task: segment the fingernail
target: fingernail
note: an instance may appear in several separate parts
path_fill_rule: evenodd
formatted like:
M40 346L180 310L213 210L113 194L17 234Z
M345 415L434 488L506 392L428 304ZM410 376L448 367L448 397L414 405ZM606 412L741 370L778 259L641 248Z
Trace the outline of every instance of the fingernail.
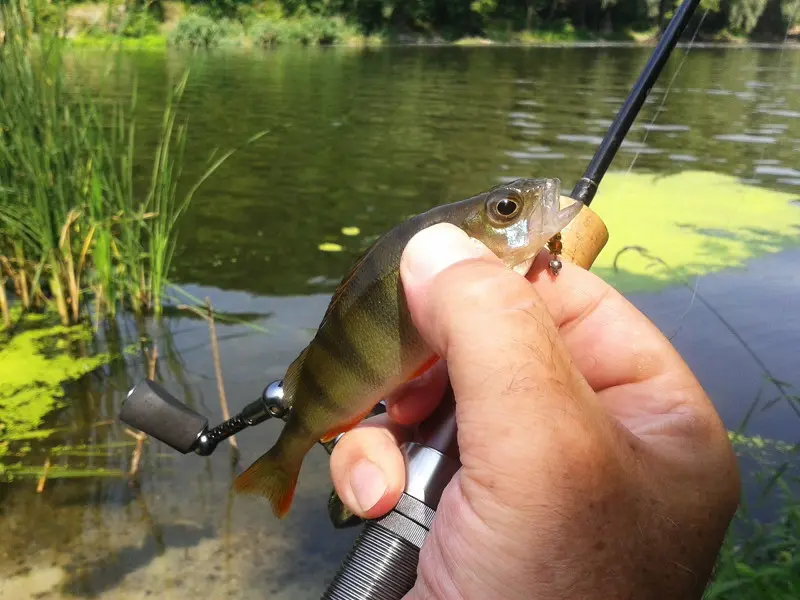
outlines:
M415 235L406 246L403 257L404 276L413 278L414 283L423 283L430 280L445 269L461 261L483 256L490 252L486 246L479 241L470 237L462 230L455 226L447 224L438 224L425 229Z
M385 476L379 467L367 459L363 459L355 464L350 474L350 485L357 503L361 510L365 512L374 507L380 500L386 492L388 485Z

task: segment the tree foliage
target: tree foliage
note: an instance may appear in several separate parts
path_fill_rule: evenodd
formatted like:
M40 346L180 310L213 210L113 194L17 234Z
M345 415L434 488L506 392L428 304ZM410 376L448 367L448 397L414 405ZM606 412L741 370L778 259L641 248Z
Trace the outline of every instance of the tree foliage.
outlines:
M665 26L679 4L677 0L472 0L468 2L461 0L280 0L287 15L302 12L345 15L357 22L368 31L396 31L414 33L436 32L446 36L485 35L502 31L518 31L571 27L576 29L605 34L630 28L644 30ZM712 33L726 30L745 35L757 32L782 37L788 29L800 22L800 0L703 0L697 19L708 9L708 14L703 28L705 32Z
M196 13L215 20L232 19L248 24L259 18L278 20L288 17L299 18L340 17L369 34L425 36L453 39L468 36L484 36L499 40L510 39L524 32L554 32L568 35L581 34L624 37L632 31L653 32L664 29L681 0L182 0ZM782 39L800 24L800 0L702 0L690 30L694 31L702 19L701 34L707 36L732 34ZM111 11L115 14L128 13L130 36L153 25L146 19L164 20L166 0L111 0L124 10ZM80 3L75 0L28 0L38 16L36 20L44 24L55 19L60 7ZM135 19L137 13L148 18Z

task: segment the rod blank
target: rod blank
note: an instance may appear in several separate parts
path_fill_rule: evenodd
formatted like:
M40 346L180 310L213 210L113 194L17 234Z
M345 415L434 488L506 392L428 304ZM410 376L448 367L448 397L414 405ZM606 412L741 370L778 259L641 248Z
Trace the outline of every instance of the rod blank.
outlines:
M701 0L684 0L669 24L626 100L609 129L581 179L575 186L571 194L572 198L590 206L601 181L640 110L700 1Z

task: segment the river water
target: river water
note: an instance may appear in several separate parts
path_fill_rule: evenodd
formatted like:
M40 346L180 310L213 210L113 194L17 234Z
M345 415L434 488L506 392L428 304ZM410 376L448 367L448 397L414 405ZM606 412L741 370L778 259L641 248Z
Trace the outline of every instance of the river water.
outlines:
M403 218L439 203L458 199L517 176L559 176L568 190L578 178L650 53L642 48L388 48L375 50L313 49L262 54L125 53L117 61L98 51L75 53L70 63L75 80L103 95L125 95L137 76L141 157L154 147L166 88L191 68L183 114L189 117L186 182L200 174L212 149L236 146L261 129L270 133L241 150L202 187L183 222L172 277L183 291L247 320L247 324L217 324L225 388L232 412L241 408L282 372L313 334L338 279L368 241ZM96 598L113 599L221 597L314 599L320 595L358 531L337 531L329 524L325 508L330 487L325 452L317 448L306 461L291 514L278 523L263 500L231 496L230 450L223 446L211 457L182 456L152 441L144 447L139 488L115 478L50 480L41 494L32 479L0 486L0 599ZM800 196L800 51L778 48L700 48L676 51L611 168L620 172L678 174L689 169L731 175L751 184ZM679 285L623 292L667 333L698 375L730 428L737 428L757 398L767 403L778 394L752 353L779 379L800 386L798 365L800 254L789 240L785 249L692 281L695 290ZM159 380L216 423L222 418L205 322L175 310L160 324L123 323L119 335L129 340L146 333L159 345ZM92 445L130 440L114 420L128 387L144 374L143 356L134 355L69 387L70 407L53 416L52 424L79 426L67 441ZM784 400L752 415L748 433L797 443L798 418ZM280 427L269 423L239 435L242 469L272 443ZM89 462L106 468L128 469L131 448L99 451ZM629 219L630 232L648 218L644 210ZM322 241L342 244L342 252L320 252ZM359 227L357 237L342 236L342 227ZM148 176L144 158L138 176Z

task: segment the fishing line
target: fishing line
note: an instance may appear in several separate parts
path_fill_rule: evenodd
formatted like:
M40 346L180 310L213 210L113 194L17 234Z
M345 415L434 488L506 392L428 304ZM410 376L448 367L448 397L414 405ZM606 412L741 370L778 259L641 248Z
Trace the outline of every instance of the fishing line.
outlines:
M662 97L661 101L654 114L649 124L641 141L641 147L635 154L626 172L626 176L630 174L638 158L645 146L652 127L658 118L666 102L667 98L691 51L701 28L710 10L706 9L703 13L694 31L684 54L676 70L670 80ZM693 306L696 297L699 284L700 276L696 276L692 291L692 296L682 315L677 320L678 324L673 334L667 337L671 340L681 332L686 317Z
M696 300L706 307L734 337L766 376L773 384L795 414L800 418L800 409L794 403L791 396L789 396L780 384L780 380L774 375L766 364L731 323L707 300L699 293L697 284L693 288L687 279L683 277L662 258L653 254L641 246L626 246L621 249L615 257L612 267L617 273L622 269L618 265L619 257L624 253L630 251L638 253L643 257L649 259L655 264L659 264L679 282L685 287L693 291L692 303Z
M644 146L649 135L650 129L658 118L666 102L667 97L689 54L699 33L701 27L710 9L706 9L703 14L690 40L689 44L679 65L672 77L665 91L660 104L656 110L651 121L645 131L644 137L641 142L642 146L635 154L627 170L626 174L630 174L636 161Z
M685 320L693 306L698 295L699 283L702 277L698 276L694 278L694 286L692 289L692 295L690 300L683 312L677 320L678 324L674 332L666 337L671 341L678 335L684 326Z

